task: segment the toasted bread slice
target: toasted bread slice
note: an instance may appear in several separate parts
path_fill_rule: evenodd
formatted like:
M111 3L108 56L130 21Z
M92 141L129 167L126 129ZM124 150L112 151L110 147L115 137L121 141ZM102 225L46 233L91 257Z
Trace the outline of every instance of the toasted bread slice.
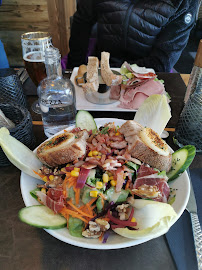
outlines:
M119 132L123 134L124 134L125 137L133 135L138 135L139 133L143 128L143 126L133 120L129 120L127 121L119 128Z
M107 52L102 52L101 55L101 74L102 78L107 86L116 85L120 85L122 81L122 75L116 75L111 71L109 63L110 54Z
M132 157L136 158L145 163L149 165L162 171L162 170L169 171L171 167L172 156L168 147L166 143L160 138L158 134L149 128L145 128L133 120L128 120L119 128L119 132L124 135L125 139L128 143L128 150Z
M82 85L83 90L86 92L97 92L99 87L98 70L99 65L99 61L97 57L91 57L93 56L89 57L88 57L87 74L87 83Z
M142 141L136 134L134 137L133 143L129 144L128 148L131 155L132 156L147 164L149 164L151 167L156 168L161 171L165 170L167 173L171 168L172 160L172 156L170 152L169 155L166 156L158 154L157 152L153 150L148 146L144 143Z
M84 76L84 75L87 71L87 66L83 64L84 65L81 65L79 66L77 76L75 76L75 83L79 86L80 86L85 83Z
M86 152L86 141L88 137L88 133L86 130L82 130L77 133L68 133L66 132L62 134L56 136L40 145L37 150L37 155L39 159L40 159L42 163L48 165L49 167L53 167L67 163L75 160L79 158L85 154Z

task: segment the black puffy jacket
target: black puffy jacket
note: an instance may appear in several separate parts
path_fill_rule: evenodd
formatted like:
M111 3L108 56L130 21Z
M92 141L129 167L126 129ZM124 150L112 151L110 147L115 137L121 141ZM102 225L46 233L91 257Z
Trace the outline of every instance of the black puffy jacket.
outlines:
M118 0L114 1L108 0L80 0L77 8L77 12L74 14L70 42L70 52L68 58L68 67L74 67L86 62L86 55L92 27L97 22L97 38L98 58L103 50L110 52L110 65L116 67L120 67L125 60L132 64L135 63L141 66L153 68L157 71L162 71L169 72L179 58L188 41L189 35L192 28L194 26L196 13L198 6L198 0Z

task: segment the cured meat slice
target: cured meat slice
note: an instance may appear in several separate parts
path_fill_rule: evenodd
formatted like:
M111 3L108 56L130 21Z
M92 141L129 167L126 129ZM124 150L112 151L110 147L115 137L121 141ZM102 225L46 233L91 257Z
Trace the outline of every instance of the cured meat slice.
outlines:
M56 189L50 188L47 194L47 195L44 193L40 191L35 192L42 203L44 205L45 205L56 213L60 212L64 206L64 199L62 189Z
M120 103L119 107L123 108L134 109L138 109L147 97L148 97L154 94L163 94L165 90L164 86L161 82L153 80L148 80L147 82L137 87L132 88L132 86L126 87L127 88L121 90L120 99Z
M143 93L136 93L135 98L133 98L133 100L127 103L125 102L121 102L119 106L118 104L118 107L127 109L131 109L134 110L139 108L148 96Z
M112 85L110 89L110 99L119 100L120 97L121 85Z
M127 62L124 62L125 67L137 78L144 79L149 78L153 78L157 77L157 76L154 71L154 70L149 68L141 67L136 66L135 68L133 65L133 69Z
M133 187L133 192L138 196L144 198L148 198L156 201L163 202L167 202L170 193L170 189L167 183L166 178L159 175L157 174L159 173L152 168L144 166L146 165L141 165L141 166L138 172L138 175Z

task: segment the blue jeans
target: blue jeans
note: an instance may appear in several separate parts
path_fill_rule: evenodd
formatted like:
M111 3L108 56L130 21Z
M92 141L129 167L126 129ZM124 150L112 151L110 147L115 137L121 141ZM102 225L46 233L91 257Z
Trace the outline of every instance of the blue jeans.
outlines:
M0 68L9 68L9 65L8 61L4 48L3 44L0 39Z

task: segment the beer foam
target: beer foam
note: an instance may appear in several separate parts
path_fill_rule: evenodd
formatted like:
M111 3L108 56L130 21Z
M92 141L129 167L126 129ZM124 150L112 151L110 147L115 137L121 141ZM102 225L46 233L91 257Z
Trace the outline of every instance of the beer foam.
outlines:
M23 60L29 62L45 62L44 52L42 51L34 51L30 52L24 55Z

